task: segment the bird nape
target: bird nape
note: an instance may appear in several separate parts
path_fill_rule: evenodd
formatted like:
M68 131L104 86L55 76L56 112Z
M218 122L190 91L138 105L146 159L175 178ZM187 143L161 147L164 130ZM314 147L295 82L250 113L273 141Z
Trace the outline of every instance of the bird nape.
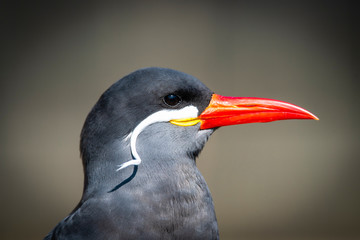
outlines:
M145 68L134 72L121 79L104 92L87 117L81 133L80 147L85 176L83 194L77 207L47 235L45 239L205 239L219 239L218 227L211 194L203 177L196 166L195 160L210 136L218 127L229 125L292 119L319 119L314 115L306 110L292 104L276 100L260 98L236 97L226 97L215 94L193 76L174 70L162 68Z

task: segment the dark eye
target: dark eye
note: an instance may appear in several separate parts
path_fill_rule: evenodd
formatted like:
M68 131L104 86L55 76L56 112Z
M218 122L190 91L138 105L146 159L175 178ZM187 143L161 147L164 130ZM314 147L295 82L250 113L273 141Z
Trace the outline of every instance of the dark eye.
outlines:
M166 104L173 107L174 106L178 105L181 101L181 99L178 95L172 94L170 94L166 96L163 99L163 100L165 103Z

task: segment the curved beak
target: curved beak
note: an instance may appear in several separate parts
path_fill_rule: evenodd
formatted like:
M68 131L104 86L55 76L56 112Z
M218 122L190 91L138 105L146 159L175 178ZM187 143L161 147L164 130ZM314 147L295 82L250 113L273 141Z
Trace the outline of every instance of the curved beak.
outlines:
M171 120L171 123L182 126L189 126L201 122L200 129L207 129L239 124L263 122L268 122L280 120L299 119L308 119L319 120L314 114L298 106L285 102L277 100L263 98L241 97L227 97L216 94L213 94L210 102L206 109L196 118Z

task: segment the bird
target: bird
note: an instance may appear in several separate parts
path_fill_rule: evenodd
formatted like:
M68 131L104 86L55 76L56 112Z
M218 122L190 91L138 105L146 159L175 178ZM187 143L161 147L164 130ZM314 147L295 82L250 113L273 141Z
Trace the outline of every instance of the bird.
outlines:
M227 97L214 93L195 77L173 69L156 67L149 67L134 71L113 84L101 96L88 115L81 132L80 149L84 173L84 185L81 200L72 212L55 226L53 230L43 239L47 240L76 239L105 239L109 240L130 239L219 239L219 231L213 201L208 186L196 165L196 159L210 136L217 129L223 126L291 119L318 119L314 114L293 104L273 99L246 97Z

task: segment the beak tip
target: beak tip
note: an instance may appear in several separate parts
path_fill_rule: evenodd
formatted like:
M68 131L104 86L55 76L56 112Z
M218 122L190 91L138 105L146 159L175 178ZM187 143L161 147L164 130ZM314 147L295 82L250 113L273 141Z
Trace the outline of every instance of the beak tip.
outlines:
M320 119L315 115L310 112L308 112L310 118L308 119L319 121Z

